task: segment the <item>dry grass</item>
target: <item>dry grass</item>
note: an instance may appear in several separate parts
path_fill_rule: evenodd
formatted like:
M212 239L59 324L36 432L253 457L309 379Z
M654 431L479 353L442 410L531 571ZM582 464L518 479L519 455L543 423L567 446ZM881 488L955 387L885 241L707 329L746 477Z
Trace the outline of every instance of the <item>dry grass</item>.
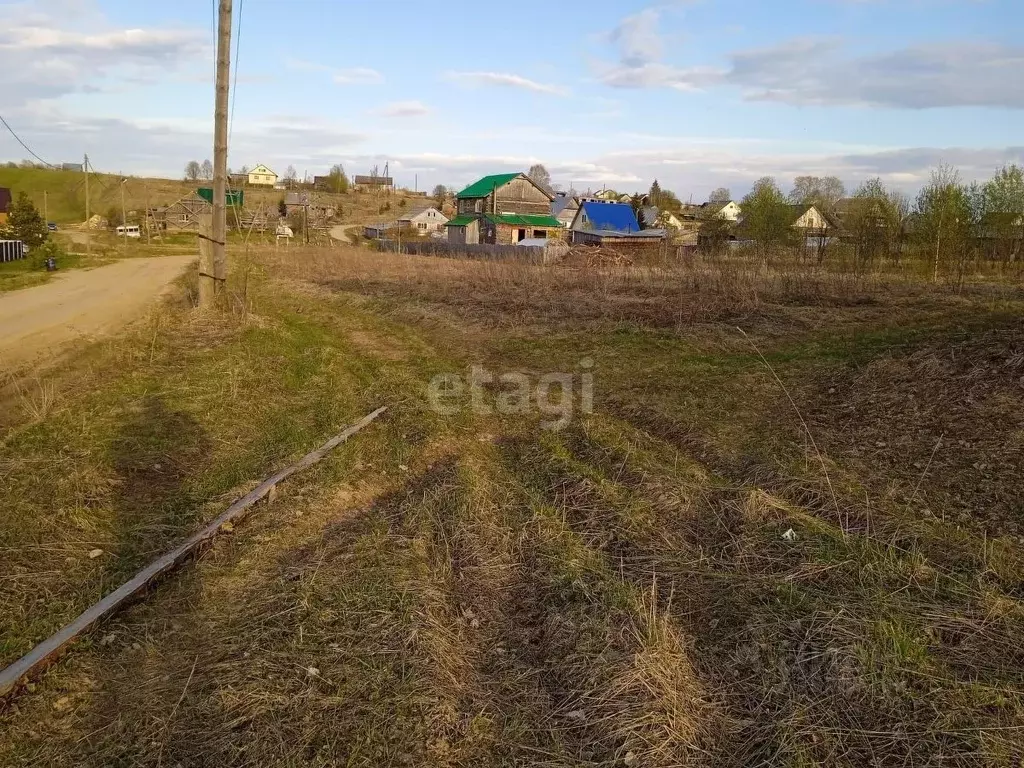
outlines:
M17 609L6 633L25 639L110 580L110 574L63 573L60 561L92 525L102 535L108 511L121 516L138 552L178 532L224 495L364 402L393 402L390 418L283 494L188 573L103 630L112 642L81 649L0 720L0 762L14 764L442 765L447 766L1015 765L1024 751L1022 554L1015 527L1021 402L1020 289L980 278L967 290L916 282L911 271L867 274L788 263L732 261L591 270L406 257L339 248L253 253L243 307L228 323L172 315L148 326L114 358L93 362L99 395L81 399L62 390L36 424L30 412L3 458L24 502L12 506L46 553L4 528L21 569L3 598ZM567 371L584 355L595 360L597 411L556 434L539 431L536 417L459 414L444 420L425 407L422 389L433 374L483 362L497 370ZM180 504L170 505L151 469L172 455ZM174 406L172 419L133 419L154 391ZM49 451L68 478L47 496ZM79 435L68 416L85 408L94 425ZM182 413L202 425L201 438L183 439ZM110 445L122 463L88 453L97 444ZM30 581L48 590L47 612L39 608ZM25 485L25 467L39 470L40 483ZM104 422L111 401L122 415Z

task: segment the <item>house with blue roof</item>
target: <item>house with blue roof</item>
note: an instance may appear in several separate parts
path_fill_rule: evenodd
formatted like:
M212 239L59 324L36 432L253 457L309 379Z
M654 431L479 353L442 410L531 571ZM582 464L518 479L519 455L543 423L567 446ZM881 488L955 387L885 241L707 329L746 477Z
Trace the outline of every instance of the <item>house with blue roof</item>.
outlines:
M664 229L643 229L631 204L620 202L607 202L592 200L582 202L570 228L573 244L629 246L659 244L667 237Z

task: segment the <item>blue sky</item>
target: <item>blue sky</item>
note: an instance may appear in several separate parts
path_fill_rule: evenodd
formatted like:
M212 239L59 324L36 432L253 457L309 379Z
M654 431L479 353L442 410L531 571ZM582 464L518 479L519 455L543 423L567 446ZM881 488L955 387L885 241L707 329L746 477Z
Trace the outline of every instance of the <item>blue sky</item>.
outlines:
M282 174L290 164L300 173L321 173L338 161L352 174L387 162L402 185L461 185L484 173L517 170L542 161L561 185L634 191L656 179L685 198L701 199L719 185L740 194L762 175L775 175L785 188L797 174L837 174L852 188L872 175L912 192L939 161L957 165L966 178L984 178L1006 162L1024 162L1024 1L1012 0L711 0L592 0L584 5L523 0L514 4L480 4L465 14L446 4L413 0L234 0L240 39L230 165L266 163ZM1 3L0 66L8 74L1 112L33 149L50 162L71 161L86 151L100 170L179 176L186 161L209 157L212 143L213 1L185 0L170 4L119 0L38 0ZM22 159L26 154L9 135L2 135L0 159Z

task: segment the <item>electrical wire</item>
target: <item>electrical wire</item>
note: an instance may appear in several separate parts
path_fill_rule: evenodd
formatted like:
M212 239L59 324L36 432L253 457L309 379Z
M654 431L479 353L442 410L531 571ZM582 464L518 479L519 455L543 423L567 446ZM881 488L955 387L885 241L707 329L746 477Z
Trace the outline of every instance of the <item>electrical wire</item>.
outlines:
M24 142L11 127L1 115L0 117L0 121L24 149L37 160L43 164L51 168L55 168L57 167L47 162L40 157L30 148Z
M237 22L236 42L234 64L234 73L232 86L231 103L229 121L228 146L230 152L231 138L233 133L235 106L235 101L237 94L237 87L239 67L239 59L242 25L242 16L244 5L244 0L239 0L239 6L237 18Z

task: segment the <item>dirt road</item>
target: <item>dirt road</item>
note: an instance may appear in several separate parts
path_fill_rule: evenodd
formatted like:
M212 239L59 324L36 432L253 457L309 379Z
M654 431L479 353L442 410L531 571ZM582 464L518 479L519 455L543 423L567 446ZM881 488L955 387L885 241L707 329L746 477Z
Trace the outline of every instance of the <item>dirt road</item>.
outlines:
M129 259L91 270L75 270L60 274L52 281L46 284L0 295L0 370L9 369L51 354L67 342L94 337L120 327L140 314L195 258L190 256Z
M351 231L356 229L358 225L351 224L347 225L341 225L331 228L330 233L331 238L349 244L357 244L355 237L350 235Z

